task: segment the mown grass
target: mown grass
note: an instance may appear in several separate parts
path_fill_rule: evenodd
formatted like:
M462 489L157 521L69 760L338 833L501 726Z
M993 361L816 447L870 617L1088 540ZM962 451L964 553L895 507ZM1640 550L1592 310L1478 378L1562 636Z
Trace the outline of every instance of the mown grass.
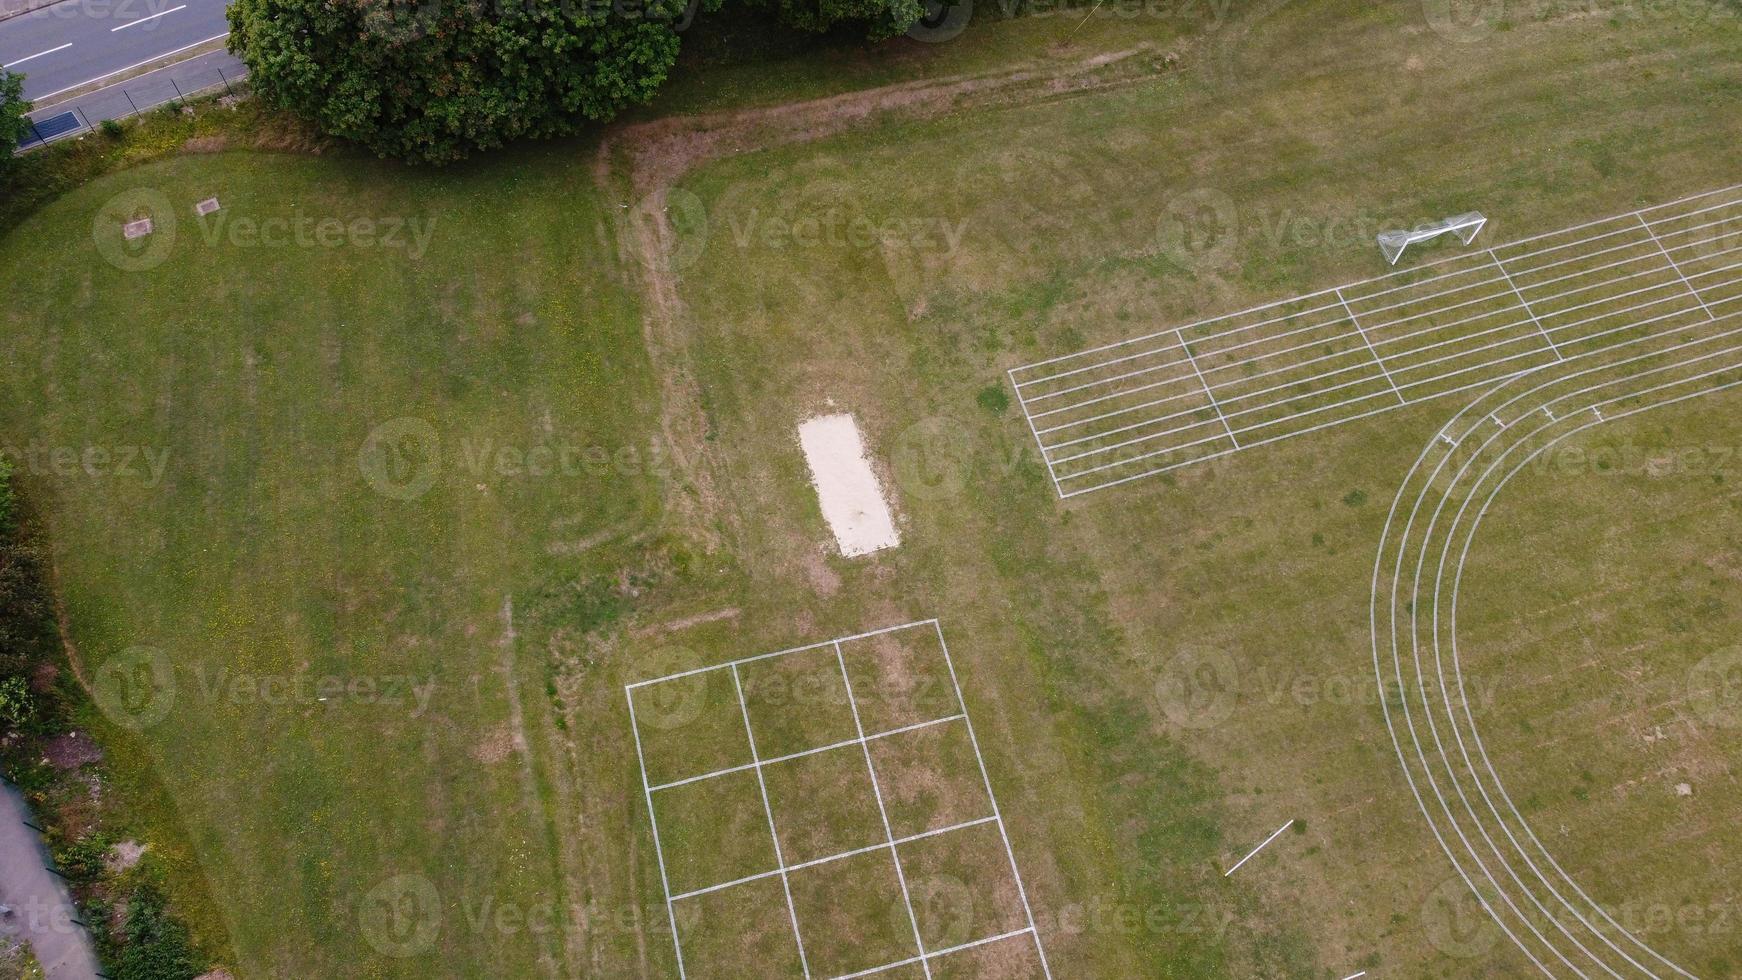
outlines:
M1185 39L1176 20L1091 20L1063 51L1064 20L986 26L911 62L846 71L802 59L711 93L675 85L667 109L770 102L914 74L958 74L1038 58L1056 66L1149 41L1181 60L1101 89L1016 92L922 120L887 116L822 142L741 152L684 178L709 215L699 261L679 271L677 320L658 325L615 202L596 189L592 144L553 144L431 175L360 161L240 153L178 157L99 180L38 211L0 244L10 285L0 430L11 445L144 446L169 453L160 483L46 467L25 482L52 522L75 641L93 669L139 645L163 650L178 669L175 704L142 738L188 829L246 974L668 975L674 965L622 689L624 682L904 621L940 616L1043 936L1060 973L1113 976L1515 975L1523 963L1501 947L1478 961L1447 960L1423 932L1423 903L1447 872L1402 787L1371 689L1365 587L1387 496L1443 412L1433 405L1061 506L1010 399L994 397L1008 366L1377 272L1376 225L1482 208L1494 242L1734 182L1728 135L1739 128L1734 30L1685 16L1532 18L1465 45L1429 30L1419 4L1327 3L1259 6ZM886 473L905 531L901 548L861 562L835 558L794 442L797 421L828 408L854 412ZM210 238L188 209L216 193L233 219L402 217L434 230L425 252L347 245L269 248ZM109 199L141 186L167 195L180 223L165 263L125 274L100 254L91 223ZM224 675L434 678L424 712L353 696L245 704L213 679ZM442 472L415 500L376 493L358 457L376 426L402 417L427 421L441 443ZM1236 205L1225 260L1186 268L1158 248L1157 223L1177 194L1204 187ZM442 913L432 938L398 958L365 910L400 873L428 878ZM652 467L615 455L661 433L655 377L693 376L705 439ZM1223 709L1206 720L1169 699L1181 656L1221 651L1239 665ZM835 214L902 223L890 243L800 244L768 223ZM604 447L611 464L569 476L532 476L502 445ZM722 931L715 956L766 966L786 954L781 931L759 916ZM1230 880L1221 871L1290 817L1304 825ZM420 431L401 428L389 476L417 474ZM642 319L671 338L651 364ZM1571 803L1549 800L1543 820L1579 819ZM700 501L691 517L660 508L676 496ZM740 911L719 902L696 913L727 922ZM1650 893L1664 878L1639 871L1629 886Z
M694 353L731 492L735 550L756 558L751 576L786 600L766 615L847 625L922 605L967 639L957 659L982 723L992 774L1040 909L1114 908L1043 927L1056 959L1097 975L1342 976L1363 968L1412 975L1481 975L1529 967L1503 944L1473 963L1447 957L1424 924L1430 892L1449 874L1399 778L1375 698L1366 631L1367 583L1385 499L1444 411L1432 406L1058 506L1017 410L980 396L1009 366L1382 271L1372 233L1476 206L1493 218L1492 243L1735 182L1723 132L1736 124L1733 75L1709 67L1735 58L1729 19L1527 17L1466 45L1429 30L1420 5L1273 5L1187 44L1181 69L1122 89L958 112L936 121L884 124L815 144L746 153L703 168L681 183L708 209L701 259L680 274ZM825 409L854 411L886 465L908 529L899 553L864 563L833 562L799 462L787 450L796 421ZM1222 259L1182 265L1161 246L1160 224L1174 198L1195 190L1223 195L1236 210ZM784 227L831 216L966 228L960 244L799 242ZM1194 718L1159 683L1203 653L1227 652L1237 666L1222 715ZM1290 817L1302 822L1265 860L1224 881L1221 871Z
M548 739L554 722L543 648L511 639L528 622L589 624L610 617L617 583L593 588L616 543L572 546L602 528L641 525L655 500L645 409L650 389L634 306L608 259L608 222L584 167L556 154L438 176L381 165L250 153L179 157L93 182L32 217L0 247L10 278L4 440L22 457L21 478L50 521L74 640L91 672L139 647L161 650L175 668L170 712L141 735L190 832L246 974L382 972L533 973L566 957L560 928L536 934L469 925L463 913L491 895L527 907L566 904ZM358 912L377 883L404 872L433 881L447 927L433 946L401 961L382 956L358 927ZM440 442L434 459L390 458L390 467L436 464L429 489L411 500L375 492L360 454L375 427L402 417L424 421ZM149 271L124 271L104 259L104 202L143 191L159 193L171 209L155 216L167 254ZM243 228L302 217L377 221L373 235L309 241L264 245ZM158 475L109 462L64 468L53 449L146 447L165 463ZM192 203L217 195L220 214L196 221ZM389 222L403 222L397 244L385 240ZM510 206L529 192L543 207Z

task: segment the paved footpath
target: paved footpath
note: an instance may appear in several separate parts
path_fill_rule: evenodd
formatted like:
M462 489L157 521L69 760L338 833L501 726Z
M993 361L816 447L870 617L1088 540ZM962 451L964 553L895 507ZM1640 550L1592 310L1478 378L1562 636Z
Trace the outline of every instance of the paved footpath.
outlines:
M36 833L23 823L27 813L24 801L12 787L0 783L0 905L10 906L11 913L0 920L0 929L28 940L48 980L92 980L98 976L98 963L87 932L74 921L74 907L63 882L46 870L47 855Z

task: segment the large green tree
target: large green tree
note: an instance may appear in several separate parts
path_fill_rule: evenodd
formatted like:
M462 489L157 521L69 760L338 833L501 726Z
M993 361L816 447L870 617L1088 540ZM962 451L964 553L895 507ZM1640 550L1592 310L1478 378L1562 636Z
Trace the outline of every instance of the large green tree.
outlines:
M311 119L322 131L358 142L384 156L444 163L516 138L561 135L650 99L674 62L679 45L677 27L689 13L682 0L332 0L236 0L230 5L231 47L249 66L253 86L262 99Z
M925 14L921 0L752 0L776 11L781 22L798 29L822 33L844 23L863 23L871 40L881 40L903 34Z
M13 155L18 145L25 137L28 131L26 116L30 109L30 104L23 96L23 75L0 70L0 173L10 168L14 159Z
M230 48L247 63L255 91L269 103L296 112L327 133L355 141L384 156L441 163L518 138L563 135L651 99L676 60L680 34L699 13L717 11L725 0L232 0ZM922 0L742 0L740 8L804 31L823 32L844 24L860 24L873 41L903 33L924 15Z

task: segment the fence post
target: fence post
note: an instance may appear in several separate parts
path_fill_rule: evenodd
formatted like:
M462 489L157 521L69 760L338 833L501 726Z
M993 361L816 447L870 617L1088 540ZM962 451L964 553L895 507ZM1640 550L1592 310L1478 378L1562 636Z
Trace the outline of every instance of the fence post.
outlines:
M226 90L226 95L233 95L233 92L230 87L227 78L220 65L216 67Z
M181 92L178 85L174 81L173 77L169 78L177 94L178 102L185 101L185 97Z
M46 145L46 142L43 138L39 130L36 129L35 121L26 117L26 121L36 139L38 145Z
M83 122L87 131L91 131L94 132L94 127L92 127L87 117L81 107L75 106L74 110Z
M123 94L127 99L133 111L133 115L139 115L140 111L136 104L127 91L123 88Z

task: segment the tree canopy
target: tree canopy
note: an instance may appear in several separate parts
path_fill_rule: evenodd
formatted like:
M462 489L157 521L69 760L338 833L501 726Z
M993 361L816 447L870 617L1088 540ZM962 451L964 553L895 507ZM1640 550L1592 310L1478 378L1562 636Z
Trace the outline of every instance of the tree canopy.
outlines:
M676 61L681 33L698 14L716 11L723 0L234 0L229 9L231 49L248 65L254 90L268 103L298 113L326 133L354 141L382 155L442 164L517 138L565 135L651 99ZM874 40L900 33L922 16L920 0L749 0L794 28L821 33L843 22L861 22Z
M30 104L23 96L23 75L0 70L0 172L11 167L14 152L29 130L25 115L30 111Z
M382 155L441 163L521 137L561 135L651 98L675 59L679 43L673 24L683 8L660 8L657 0L629 15L595 0L505 0L497 4L443 0L237 0L230 6L231 46L249 67L253 88L264 100L308 118L324 132L358 142Z

